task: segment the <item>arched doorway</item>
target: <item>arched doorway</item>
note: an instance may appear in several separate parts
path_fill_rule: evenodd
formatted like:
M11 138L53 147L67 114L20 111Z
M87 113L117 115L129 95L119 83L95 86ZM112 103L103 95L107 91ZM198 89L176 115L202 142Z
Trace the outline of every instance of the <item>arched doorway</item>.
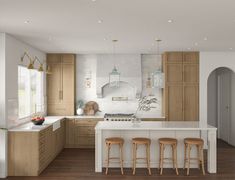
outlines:
M209 124L218 128L218 138L223 140L230 144L235 146L235 114L232 110L235 106L235 73L230 69L225 67L221 67L216 69L210 74L207 84L208 96L208 105L207 103L208 109L208 124Z

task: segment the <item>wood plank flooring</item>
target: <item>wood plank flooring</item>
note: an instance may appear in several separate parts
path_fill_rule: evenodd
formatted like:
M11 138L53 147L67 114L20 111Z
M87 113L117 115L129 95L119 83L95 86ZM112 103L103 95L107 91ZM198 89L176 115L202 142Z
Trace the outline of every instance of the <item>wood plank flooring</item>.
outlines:
M164 169L164 173L161 177L156 169L152 169L152 176L147 176L147 169L137 169L135 177L132 173L131 169L125 169L125 176L120 175L120 169L110 169L109 174L107 176L103 173L95 173L94 168L95 156L94 149L64 149L59 155L48 167L39 177L8 177L7 180L89 180L93 179L100 180L107 180L105 179L118 180L122 179L129 180L152 180L156 179L165 180L197 179L204 180L218 180L216 179L225 180L235 180L235 147L233 147L220 140L218 142L218 174L209 174L207 173L204 177L199 169L192 169L190 172L190 176L185 176L186 172L182 169L179 170L180 175L177 177L172 169Z

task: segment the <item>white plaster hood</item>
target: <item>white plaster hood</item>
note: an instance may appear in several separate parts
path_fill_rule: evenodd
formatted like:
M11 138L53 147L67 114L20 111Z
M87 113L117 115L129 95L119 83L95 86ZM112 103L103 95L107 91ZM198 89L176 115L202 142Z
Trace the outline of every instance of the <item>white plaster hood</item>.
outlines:
M124 54L119 54L114 56L112 55L102 54L104 55L98 55L97 58L96 82L96 89L97 97L101 98L104 97L104 87L108 87L107 86L109 82L109 74L112 70L115 64L120 74L120 81L121 81L123 85L128 84L129 87L132 87L133 91L133 96L135 97L139 97L141 93L142 89L142 82L141 61L141 55L139 54L128 55ZM132 92L131 89L129 93ZM122 96L126 96L124 95L122 94Z

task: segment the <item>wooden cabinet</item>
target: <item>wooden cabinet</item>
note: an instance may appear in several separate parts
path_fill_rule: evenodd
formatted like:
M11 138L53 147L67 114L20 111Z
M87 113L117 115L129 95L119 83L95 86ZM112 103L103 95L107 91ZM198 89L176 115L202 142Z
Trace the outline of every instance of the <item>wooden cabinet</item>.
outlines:
M66 147L69 148L94 148L95 146L95 129L94 129L98 121L104 119L71 119L66 121Z
M164 92L165 104L165 115L167 120L172 121L194 121L198 120L199 94L199 52L166 52L163 56L165 79L165 88Z
M47 75L47 111L48 115L74 115L75 93L75 55L71 54L47 54L47 65L49 65L51 69L52 73Z
M65 123L62 119L61 123L61 127L54 131L53 130L52 125L40 131L22 132L21 131L15 132L9 132L8 143L8 172L8 176L38 176L50 163L58 154L64 147L65 131Z

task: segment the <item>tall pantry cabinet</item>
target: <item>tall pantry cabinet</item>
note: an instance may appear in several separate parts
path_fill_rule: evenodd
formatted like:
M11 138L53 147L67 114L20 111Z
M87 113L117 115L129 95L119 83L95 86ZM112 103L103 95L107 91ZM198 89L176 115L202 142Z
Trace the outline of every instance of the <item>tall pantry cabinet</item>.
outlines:
M47 75L47 114L50 115L74 115L74 111L75 107L74 108L75 100L75 55L73 54L47 54L47 64L51 69L52 73Z
M163 62L165 77L165 88L164 92L165 102L165 115L167 120L172 121L198 121L199 117L199 52L166 52L163 56L164 61Z

